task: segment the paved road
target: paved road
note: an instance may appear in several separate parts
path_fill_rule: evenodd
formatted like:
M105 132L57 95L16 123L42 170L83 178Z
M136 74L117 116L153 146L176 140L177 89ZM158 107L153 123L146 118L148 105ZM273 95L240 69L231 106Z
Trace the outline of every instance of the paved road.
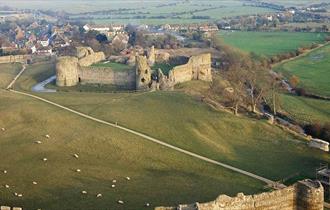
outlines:
M61 105L43 98L27 93L10 89L20 75L25 71L25 65L22 70L15 78L8 87L11 87L6 89L10 91L10 92L30 97L46 103L67 111L80 116L91 120L100 123L119 129L132 134L143 138L147 140L157 144L176 151L190 156L204 161L212 164L217 165L230 170L250 177L262 181L268 185L277 188L281 188L285 185L279 185L275 182L271 180L252 173L217 161L211 159L197 154L181 148L172 145L155 138L133 130L117 124L118 123L111 123L91 116L77 111Z
M56 90L54 89L49 89L45 88L46 85L50 83L56 79L56 75L53 76L47 79L46 80L39 83L33 86L32 89L33 92L44 92L49 93L56 92Z

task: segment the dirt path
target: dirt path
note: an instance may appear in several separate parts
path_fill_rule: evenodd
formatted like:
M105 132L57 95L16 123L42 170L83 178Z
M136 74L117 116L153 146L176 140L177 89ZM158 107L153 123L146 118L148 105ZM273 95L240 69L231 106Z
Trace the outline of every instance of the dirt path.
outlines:
M27 66L23 65L22 69L16 76L12 81L6 88L7 90L12 88L14 84L17 80L23 73L25 71L26 67Z
M252 173L217 161L211 159L197 154L181 148L172 145L155 138L133 130L129 128L119 125L116 123L111 123L91 116L77 111L61 105L43 98L27 93L19 91L13 90L12 87L21 74L25 71L25 65L22 70L15 78L10 84L7 88L7 90L13 93L30 97L35 99L57 107L61 109L72 113L93 121L106 125L119 129L132 134L143 138L147 140L157 144L176 151L190 156L204 161L230 170L250 177L261 181L274 188L281 188L285 185L279 185L275 182L271 180Z

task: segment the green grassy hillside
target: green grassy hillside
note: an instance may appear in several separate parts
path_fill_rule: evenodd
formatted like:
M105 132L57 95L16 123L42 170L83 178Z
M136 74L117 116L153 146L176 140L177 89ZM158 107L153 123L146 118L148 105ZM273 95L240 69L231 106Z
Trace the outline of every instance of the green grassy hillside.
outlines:
M9 83L14 79L15 75L17 75L21 69L21 64L17 63L18 64L0 64L0 88L6 88Z
M154 206L165 205L172 205L183 202L208 201L214 199L220 193L234 195L239 192L251 193L260 192L264 184L255 180L203 162L151 143L145 140L116 129L96 123L69 113L39 101L5 91L0 90L0 128L6 128L6 132L0 131L0 203L4 205L25 207L23 209L45 209L49 210L70 209L128 209L150 209ZM119 199L126 201L123 206L116 204ZM111 187L113 178L117 180L116 188ZM24 194L21 198L13 196L15 192ZM143 207L148 202L152 204L150 208ZM95 198L98 193L102 194L103 198ZM79 154L79 159L74 158L72 154ZM80 194L83 190L88 191L87 195ZM9 190L4 188L6 184L10 186ZM42 158L47 158L48 162L43 162ZM49 139L44 138L46 134L50 135ZM42 144L36 144L35 141L42 141ZM1 172L7 169L7 175ZM130 182L126 180L127 176L131 178ZM75 169L81 169L79 174ZM38 185L32 185L35 180Z

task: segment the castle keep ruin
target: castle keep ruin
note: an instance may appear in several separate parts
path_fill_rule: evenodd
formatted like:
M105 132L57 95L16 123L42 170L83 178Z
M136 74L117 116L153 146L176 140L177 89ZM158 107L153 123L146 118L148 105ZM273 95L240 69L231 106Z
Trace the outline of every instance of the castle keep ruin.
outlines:
M320 182L308 180L303 180L305 181L300 181L293 185L282 189L271 192L267 192L259 194L253 195L244 195L243 193L239 193L236 197L230 197L226 195L220 195L216 200L206 203L196 203L188 205L180 205L176 207L157 207L156 210L227 210L296 210L323 210L323 206L324 198L323 199L324 192L323 188Z
M77 47L77 56L68 56L58 57L56 61L56 74L57 78L56 83L59 86L74 86L80 83L85 84L89 83L94 84L107 84L125 87L130 89L143 90L151 89L158 90L172 89L176 84L193 80L212 81L211 64L211 54L203 54L190 57L188 62L186 64L177 66L170 71L168 76L164 75L161 69L156 70L152 70L151 66L155 64L157 57L156 50L152 47L148 53L148 57L140 55L136 55L135 60L135 69L124 71L116 71L109 67L96 67L91 65L105 60L105 56L103 52L94 52L91 48L81 47Z

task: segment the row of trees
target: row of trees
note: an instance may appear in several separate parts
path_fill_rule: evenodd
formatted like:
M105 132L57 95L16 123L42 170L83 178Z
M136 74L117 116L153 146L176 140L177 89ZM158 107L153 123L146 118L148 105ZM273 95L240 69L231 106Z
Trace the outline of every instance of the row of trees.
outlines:
M238 114L239 108L247 109L253 112L257 112L257 108L265 101L273 105L273 111L276 112L276 90L280 83L279 79L272 77L267 69L269 64L263 60L265 59L258 58L254 58L249 54L244 53L223 43L221 39L217 37L213 37L211 43L214 48L220 51L222 55L221 57L222 63L224 63L222 76L226 81L225 83L222 78L214 81L211 88L211 93L222 97L217 97L222 103L233 109L235 114Z

